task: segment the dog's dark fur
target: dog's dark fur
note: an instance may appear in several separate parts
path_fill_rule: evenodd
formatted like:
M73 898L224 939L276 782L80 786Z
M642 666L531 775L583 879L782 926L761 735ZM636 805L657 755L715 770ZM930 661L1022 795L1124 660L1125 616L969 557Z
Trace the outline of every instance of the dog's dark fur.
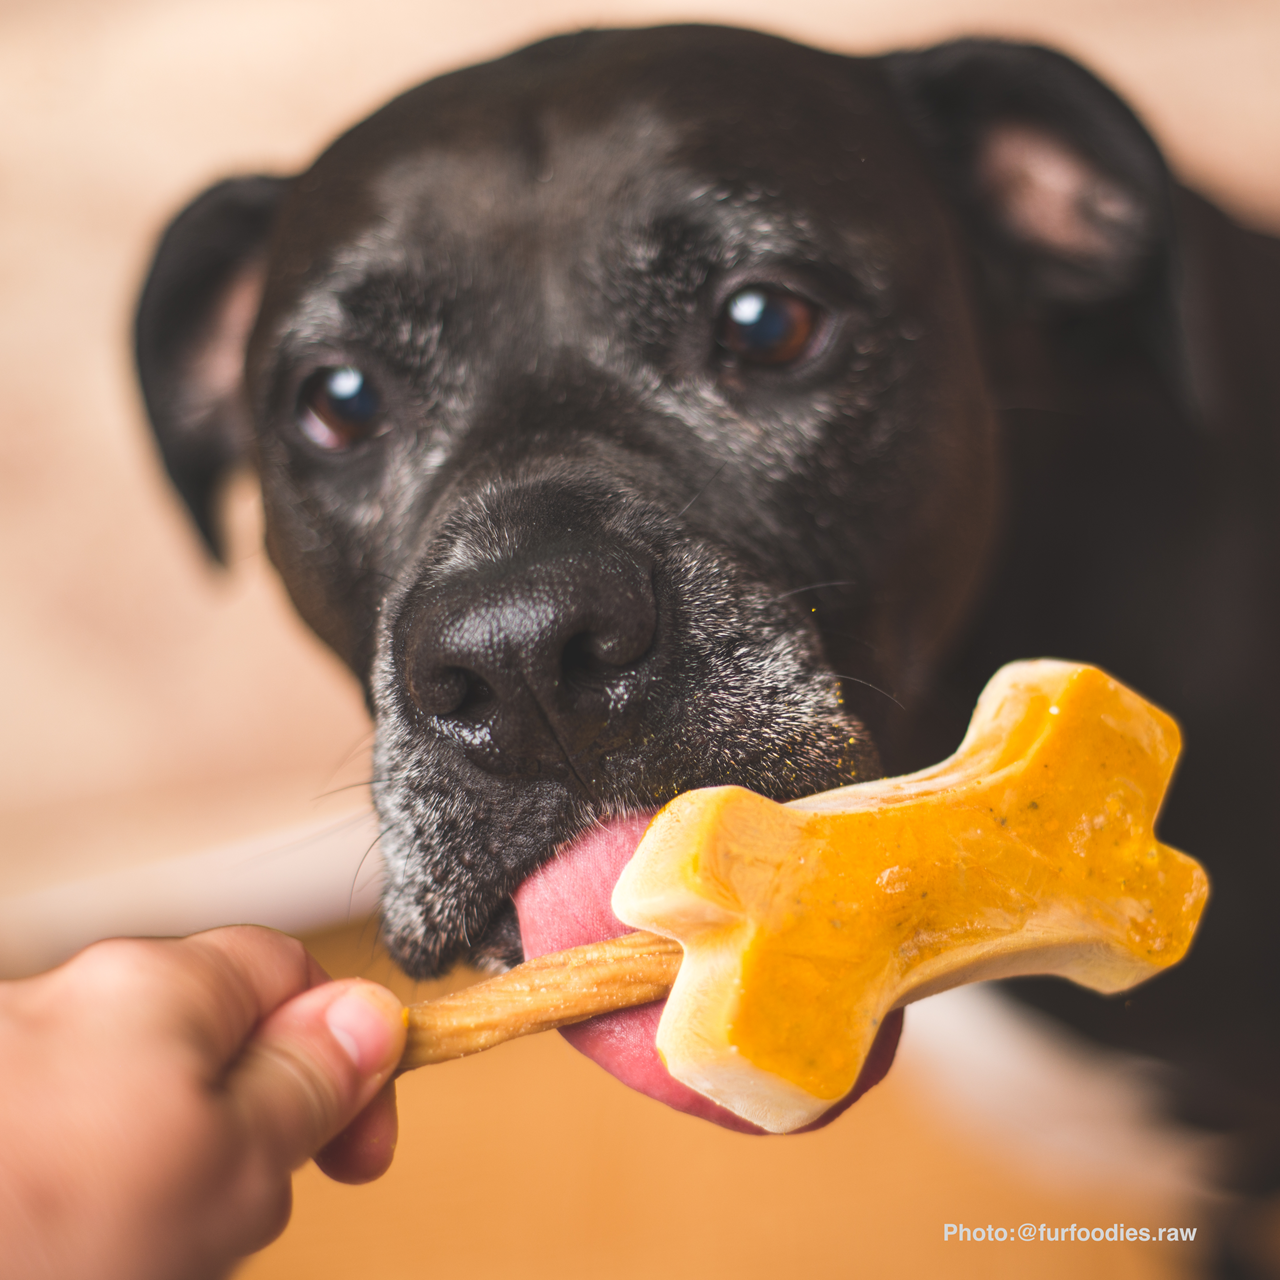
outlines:
M1100 663L1181 717L1189 747L1161 834L1208 864L1216 897L1189 963L1124 1000L1107 1001L1059 984L1025 984L1021 994L1104 1039L1176 1065L1184 1112L1238 1135L1235 1183L1257 1193L1280 1184L1274 926L1277 889L1277 441L1280 250L1172 183L1156 147L1122 102L1080 67L1044 49L975 41L879 59L849 59L730 29L675 28L569 36L421 86L359 125L298 179L249 178L215 186L177 219L162 242L138 315L142 386L170 472L215 551L214 495L224 471L250 457L263 480L269 549L301 613L362 679L378 723L376 799L385 830L387 938L410 973L432 974L462 956L502 965L520 958L510 892L559 844L601 816L651 808L686 788L733 781L781 798L808 792L938 759L955 745L980 685L1006 659L1049 654ZM782 366L752 365L716 340L727 299L752 283L811 300L818 327L802 357ZM343 452L320 450L298 430L299 393L316 369L353 365L377 384L385 410L378 431Z

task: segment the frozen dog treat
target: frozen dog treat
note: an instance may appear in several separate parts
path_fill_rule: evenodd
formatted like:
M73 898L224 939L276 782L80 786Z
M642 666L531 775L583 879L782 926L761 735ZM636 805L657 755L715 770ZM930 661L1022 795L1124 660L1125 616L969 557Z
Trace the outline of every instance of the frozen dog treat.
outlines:
M788 1132L816 1119L851 1090L883 1018L894 1008L968 981L1028 974L1057 974L1107 994L1129 988L1183 958L1209 893L1206 875L1195 861L1157 841L1152 829L1179 750L1179 730L1170 718L1095 668L1048 660L1010 664L983 691L964 742L950 759L914 775L848 786L782 806L739 788L716 788L682 794L656 817L613 891L613 912L626 923L675 939L686 953L658 1028L657 1045L672 1076L763 1129Z

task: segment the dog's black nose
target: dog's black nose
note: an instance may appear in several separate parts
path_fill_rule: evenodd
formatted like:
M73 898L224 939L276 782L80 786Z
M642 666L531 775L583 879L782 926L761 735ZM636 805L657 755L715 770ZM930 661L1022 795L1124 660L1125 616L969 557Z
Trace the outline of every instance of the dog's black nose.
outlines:
M617 547L579 544L540 548L539 553L455 575L419 594L409 627L405 652L407 687L416 706L462 744L470 759L493 773L564 776L574 773L587 784L603 754L630 736L645 680L645 660L653 645L658 619L650 566L640 557Z

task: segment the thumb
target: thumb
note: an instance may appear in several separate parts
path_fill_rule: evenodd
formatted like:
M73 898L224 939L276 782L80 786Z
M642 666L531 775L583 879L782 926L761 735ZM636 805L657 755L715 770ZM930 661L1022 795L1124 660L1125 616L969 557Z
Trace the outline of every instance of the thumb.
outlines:
M250 1142L271 1165L283 1172L298 1167L339 1133L367 1106L391 1076L403 1051L406 1033L403 1005L388 989L360 979L323 984L298 996L273 1012L258 1028L227 1080L228 1093L243 1115Z

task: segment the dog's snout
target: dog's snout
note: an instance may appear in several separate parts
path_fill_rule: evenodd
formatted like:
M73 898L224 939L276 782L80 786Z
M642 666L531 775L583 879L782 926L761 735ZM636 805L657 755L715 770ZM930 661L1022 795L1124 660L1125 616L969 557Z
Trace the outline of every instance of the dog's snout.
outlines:
M644 678L644 660L653 646L658 618L650 567L641 558L619 548L579 545L543 549L537 556L487 566L481 571L456 575L423 595L410 629L405 672L410 695L419 709L464 743L472 760L493 772L542 774L596 759L634 709Z

